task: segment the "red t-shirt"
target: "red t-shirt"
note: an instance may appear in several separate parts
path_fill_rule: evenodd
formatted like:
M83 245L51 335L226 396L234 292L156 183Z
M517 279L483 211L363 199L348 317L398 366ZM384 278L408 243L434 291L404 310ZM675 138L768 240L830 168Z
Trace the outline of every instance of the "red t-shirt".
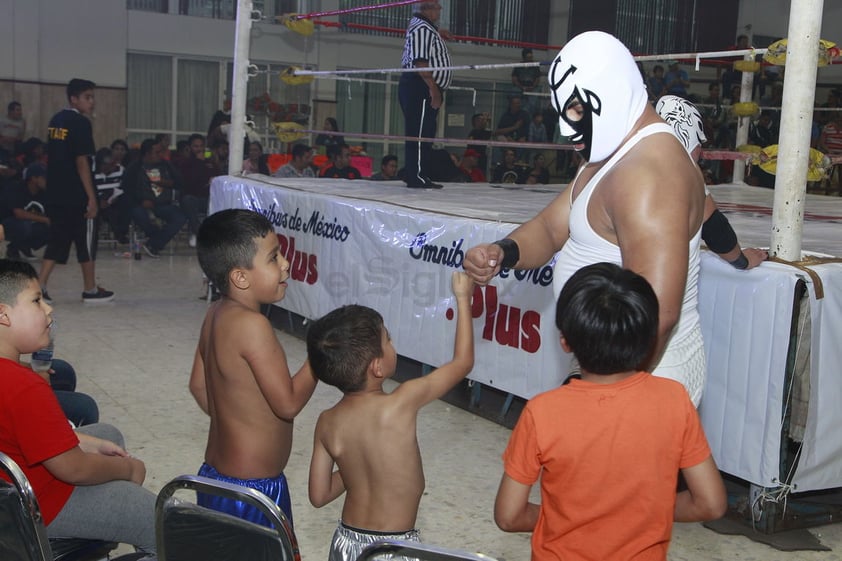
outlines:
M532 485L541 479L541 509L532 539L532 561L568 559L601 561L618 560L666 560L672 526L679 469L695 466L710 457L710 450L697 414L684 387L677 382L641 372L617 383L602 385L573 379L570 384L537 396L528 402L515 428L503 457L505 473L520 484Z
M48 383L39 375L15 362L0 357L0 450L8 455L20 466L32 486L41 509L45 524L49 524L61 510L75 487L57 479L43 466L42 462L74 448L79 442Z

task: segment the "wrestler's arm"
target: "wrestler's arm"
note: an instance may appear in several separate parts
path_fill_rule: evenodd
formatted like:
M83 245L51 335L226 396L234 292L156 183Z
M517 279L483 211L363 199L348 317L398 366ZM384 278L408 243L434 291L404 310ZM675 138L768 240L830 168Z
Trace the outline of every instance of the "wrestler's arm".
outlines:
M514 268L527 269L543 266L562 247L569 237L569 225L570 195L568 187L535 217L522 225L507 236L518 244L519 258ZM502 247L492 243L478 244L467 251L463 264L466 273L477 283L483 285L488 283L499 271L503 256Z
M632 172L637 176L630 178L628 172L621 174L619 169L602 180L610 183L605 190L605 211L614 231L621 253L623 266L645 277L658 297L660 311L659 316L658 343L655 356L660 356L680 315L688 272L689 242L688 224L694 187L689 173L683 179L678 173L672 178L658 171L637 166ZM634 181L634 189L629 188Z

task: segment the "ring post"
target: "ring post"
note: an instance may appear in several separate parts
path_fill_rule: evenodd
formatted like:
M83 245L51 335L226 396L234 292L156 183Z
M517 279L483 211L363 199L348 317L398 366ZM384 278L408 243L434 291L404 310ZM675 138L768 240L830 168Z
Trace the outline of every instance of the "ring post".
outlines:
M237 8L231 103L231 125L229 135L229 152L228 169L230 175L240 175L242 171L246 113L246 102L249 59L250 35L252 24L252 14L253 4L252 0L238 0Z
M787 60L782 105L782 110L773 209L770 254L789 261L800 261L807 173L818 58L818 54L823 6L823 0L802 0L791 4L788 35Z

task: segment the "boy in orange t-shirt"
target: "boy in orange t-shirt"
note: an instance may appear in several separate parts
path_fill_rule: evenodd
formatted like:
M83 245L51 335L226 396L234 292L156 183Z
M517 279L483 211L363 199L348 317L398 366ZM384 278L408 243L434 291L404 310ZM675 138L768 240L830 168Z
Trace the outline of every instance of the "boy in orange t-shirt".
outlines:
M653 376L644 370L650 365L657 337L658 299L645 278L612 264L600 263L580 269L565 285L557 302L556 321L564 350L573 353L581 365L581 378L531 399L524 410L503 456L505 470L495 502L495 522L506 532L532 532L532 560L559 559L594 560L666 560L673 521L689 522L714 519L723 515L727 506L725 490L698 417L684 387L672 380ZM541 479L541 505L528 502L530 488ZM688 488L676 494L679 469Z

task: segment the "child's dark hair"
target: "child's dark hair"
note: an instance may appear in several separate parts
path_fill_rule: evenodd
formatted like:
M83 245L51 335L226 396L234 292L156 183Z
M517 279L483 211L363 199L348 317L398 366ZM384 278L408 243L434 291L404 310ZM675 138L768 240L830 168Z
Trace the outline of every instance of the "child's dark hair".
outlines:
M372 360L383 356L382 345L383 318L378 312L368 307L357 305L347 305L334 310L310 325L307 334L307 348L309 361L315 375L320 381L336 387L344 393L359 391L365 387L366 372Z
M230 289L228 275L233 268L251 269L257 249L255 238L262 238L274 230L272 224L265 216L253 211L242 209L226 209L210 215L202 222L197 235L197 255L200 266L205 274L221 294L227 295Z
M71 79L66 88L66 93L68 101L73 97L78 97L86 91L95 89L95 83L89 80L75 78Z
M37 279L38 275L32 265L26 262L17 261L6 259L0 259L0 303L12 305L16 302L18 294L22 291L28 282L32 279Z
M565 284L559 296L556 309L556 325L579 362L583 370L595 374L611 374L636 370L648 370L657 340L659 308L657 297L648 281L638 274L609 263L598 263L580 269Z

